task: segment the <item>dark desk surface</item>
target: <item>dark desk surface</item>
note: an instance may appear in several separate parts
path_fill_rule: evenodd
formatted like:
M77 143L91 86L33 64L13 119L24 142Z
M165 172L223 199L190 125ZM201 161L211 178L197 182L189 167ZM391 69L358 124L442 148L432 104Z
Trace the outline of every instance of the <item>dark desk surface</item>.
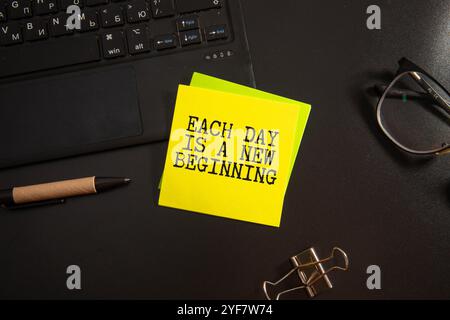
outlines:
M148 145L19 168L0 172L1 187L47 180L93 175L120 175L132 177L133 182L129 187L99 196L73 199L62 207L58 206L0 214L0 298L263 298L261 286L263 280L276 279L290 268L287 258L313 244L324 256L335 244L347 249L351 264L350 272L332 275L335 287L320 298L450 298L450 186L449 157L421 161L405 156L391 146L377 131L372 110L377 99L366 94L366 88L389 77L400 57L407 56L450 87L449 66L450 39L448 30L450 2L445 0L376 1L382 10L382 31L366 30L366 9L373 1L280 1L275 4L256 0L243 0L258 88L311 103L312 113L286 197L281 229L273 228L163 208L156 205L157 184L160 177L165 155L166 144ZM82 268L82 291L66 290L66 267L73 263ZM382 272L382 290L370 291L366 288L366 267L372 264L380 265Z

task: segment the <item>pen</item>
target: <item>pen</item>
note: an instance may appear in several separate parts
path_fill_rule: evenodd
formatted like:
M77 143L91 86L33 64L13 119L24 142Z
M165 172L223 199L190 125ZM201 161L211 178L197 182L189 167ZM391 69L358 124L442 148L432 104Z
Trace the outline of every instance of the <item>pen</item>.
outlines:
M127 178L97 177L93 176L84 178L67 180L40 184L12 188L4 190L0 190L0 205L6 208L12 208L10 209L50 204L63 203L65 198L99 193L128 184L131 180Z

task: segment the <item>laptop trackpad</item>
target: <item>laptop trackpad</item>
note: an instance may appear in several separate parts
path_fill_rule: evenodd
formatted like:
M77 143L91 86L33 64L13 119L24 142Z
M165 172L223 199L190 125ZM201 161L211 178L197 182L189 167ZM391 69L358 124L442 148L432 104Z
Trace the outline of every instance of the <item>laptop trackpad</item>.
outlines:
M80 147L132 136L141 135L142 129L134 68L129 67L121 67L102 71L92 71L35 80L0 86L0 145L2 149L0 153L0 166L37 159L69 155L72 149L79 149Z

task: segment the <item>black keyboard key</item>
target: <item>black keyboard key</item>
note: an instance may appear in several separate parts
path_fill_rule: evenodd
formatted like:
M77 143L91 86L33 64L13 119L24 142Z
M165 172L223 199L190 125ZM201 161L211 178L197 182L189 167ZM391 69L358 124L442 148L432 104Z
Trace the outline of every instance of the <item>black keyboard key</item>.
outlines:
M117 30L102 34L103 56L106 58L113 58L125 55L125 48L123 36L122 31L118 30Z
M199 21L197 16L187 16L189 17L185 17L179 18L176 22L178 31L180 32L199 28Z
M114 5L110 5L104 8L100 11L101 19L101 23L103 27L110 27L122 25L124 24L124 20L122 10L120 6L115 4Z
M57 0L35 0L34 2L34 6L33 10L36 15L44 15L52 13L56 13L58 10Z
M71 34L73 33L73 30L70 30L67 25L67 20L69 16L68 14L64 13L59 13L59 14L52 16L49 20L49 30L51 35L56 37L59 36Z
M177 40L175 35L171 34L166 34L168 35L162 35L155 37L154 41L154 45L156 50L161 50L173 48L177 47Z
M146 52L150 51L150 44L148 31L146 27L142 25L137 26L133 27L127 29L127 33L128 49L130 54L137 54Z
M80 28L81 26L80 32L84 32L91 31L99 29L99 25L98 18L96 11L92 9L86 9L81 13L80 18Z
M0 60L0 77L8 76L42 70L47 70L53 68L100 60L100 57L97 36L93 34L78 37L62 38L57 41L42 41L30 43L26 46L15 46L2 48L2 56Z
M39 40L43 40L48 38L48 34L47 27L46 23L42 20L40 19L32 19L34 20L27 21L24 25L24 34L25 40L30 41Z
M68 7L72 5L76 5L81 8L84 6L84 0L60 0L60 9L65 12L67 8Z
M135 0L126 5L127 22L132 23L149 20L149 11L147 3L145 0Z
M29 0L10 0L8 3L8 18L11 19L19 19L32 16L31 1Z
M172 16L175 14L175 10L173 0L150 0L151 7L153 16L155 18L160 18L165 17Z
M220 8L221 6L221 0L176 0L176 7L178 12L182 13L186 13L190 12L201 11L216 8Z
M180 35L180 41L182 46L186 46L196 44L200 44L202 40L201 39L201 35L199 30L190 30L192 31L181 32Z
M7 17L6 15L6 11L5 7L4 7L2 2L0 2L0 22L2 22L6 21Z
M18 23L12 22L14 23L5 24L0 26L0 45L9 45L21 43L23 42L23 37L20 25ZM2 59L2 57L0 57L0 62ZM3 56L3 51L2 54Z
M86 6L91 6L102 5L107 4L109 0L86 0L86 2L85 0Z
M215 25L217 26L212 26L205 28L205 33L206 39L207 41L211 41L228 38L228 29L226 25Z

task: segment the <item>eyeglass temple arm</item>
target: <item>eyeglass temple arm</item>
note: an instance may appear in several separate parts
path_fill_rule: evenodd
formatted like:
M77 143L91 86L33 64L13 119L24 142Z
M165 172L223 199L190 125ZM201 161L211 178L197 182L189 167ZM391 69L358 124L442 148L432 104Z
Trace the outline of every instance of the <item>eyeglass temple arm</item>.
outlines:
M425 90L426 94L434 101L436 102L438 106L448 114L450 114L450 102L446 101L439 93L434 90L432 86L429 85L427 81L420 76L420 74L424 74L429 76L431 78L424 70L414 63L408 59L403 57L398 61L399 67L397 74L408 72L412 79L417 82L420 87Z
M409 72L408 74L410 75L412 79L416 81L418 85L422 87L428 95L431 98L436 102L438 106L448 114L450 115L450 102L447 102L431 85L416 72Z
M405 99L403 98L412 99L430 99L429 95L423 92L416 91L407 89L397 89L391 88L388 93L387 92L386 98L392 98ZM382 96L386 90L388 86L384 85L376 84L374 88L379 96Z

